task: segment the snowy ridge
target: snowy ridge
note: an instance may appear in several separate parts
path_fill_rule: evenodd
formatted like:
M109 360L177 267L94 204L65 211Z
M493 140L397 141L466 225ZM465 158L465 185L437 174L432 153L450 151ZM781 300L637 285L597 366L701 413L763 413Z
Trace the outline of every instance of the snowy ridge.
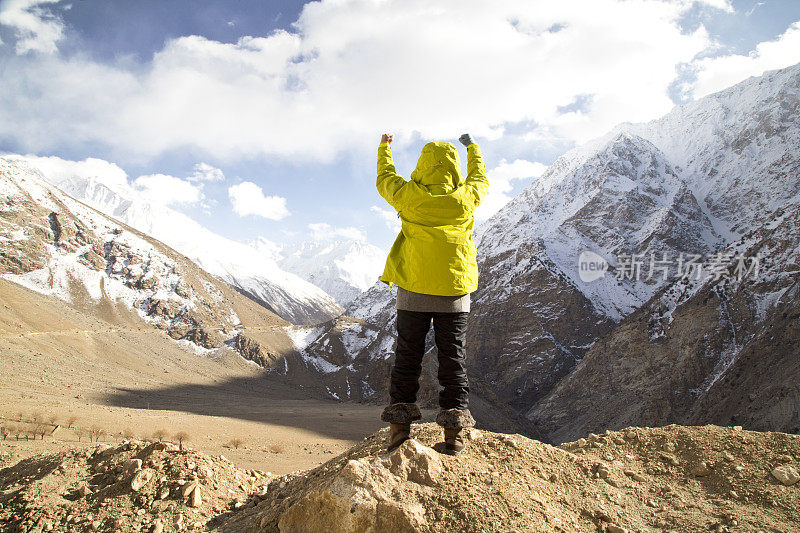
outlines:
M0 198L4 205L0 229L4 240L11 245L5 250L0 268L3 278L74 304L86 296L92 300L108 299L134 310L146 321L197 348L215 348L236 335L241 322L234 309L213 285L210 279L202 279L203 273L179 256L171 255L112 219L75 200L48 183L34 170L21 163L0 159Z
M97 179L73 176L57 181L54 185L96 209L123 222L128 225L161 241L188 257L208 272L224 279L243 293L255 299L283 318L295 323L311 323L327 320L342 313L342 307L325 291L278 266L273 255L243 243L230 240L212 232L187 216L167 207L152 204L142 199L133 190L118 184L111 186ZM6 160L25 160L17 156L5 156Z
M386 257L385 251L363 241L351 240L347 241L307 242L284 246L280 248L278 263L281 267L296 274L324 290L335 298L339 304L346 307L351 301L374 284L383 269Z

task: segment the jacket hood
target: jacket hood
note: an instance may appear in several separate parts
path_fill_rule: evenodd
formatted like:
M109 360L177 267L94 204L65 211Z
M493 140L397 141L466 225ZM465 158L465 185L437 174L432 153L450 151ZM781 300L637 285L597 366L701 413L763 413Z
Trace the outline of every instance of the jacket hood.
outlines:
M453 144L445 142L429 142L423 148L415 170L411 173L411 180L423 186L433 195L441 195L450 193L463 183L460 171L461 166L458 152Z

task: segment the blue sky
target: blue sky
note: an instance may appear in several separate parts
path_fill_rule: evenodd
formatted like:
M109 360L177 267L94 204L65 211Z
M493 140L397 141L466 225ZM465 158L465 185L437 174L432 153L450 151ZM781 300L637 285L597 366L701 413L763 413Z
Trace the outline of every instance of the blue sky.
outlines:
M526 186L564 151L625 121L644 121L663 115L673 105L714 92L754 74L800 62L800 1L642 0L499 1L343 0L308 3L291 1L101 0L0 0L0 151L74 161L95 158L116 166L139 191L189 215L216 232L242 242L260 237L279 243L329 237L364 239L387 250L395 235L397 221L374 189L375 151L381 131L394 132L397 169L408 177L422 145L429 140L454 140L469 130L482 146L493 186L479 218L484 219ZM97 161L80 167L85 172L102 172L106 167Z

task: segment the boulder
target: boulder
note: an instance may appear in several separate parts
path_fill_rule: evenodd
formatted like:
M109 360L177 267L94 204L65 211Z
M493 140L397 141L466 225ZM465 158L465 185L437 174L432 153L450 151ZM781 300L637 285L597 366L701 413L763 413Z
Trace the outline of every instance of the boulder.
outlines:
M133 477L130 484L132 491L137 492L143 488L153 477L153 471L148 469L138 471Z
M388 468L391 473L401 478L424 485L434 486L438 484L442 471L442 465L438 453L434 450L421 444L412 438L405 442L383 461L384 465Z
M776 467L772 471L772 476L784 485L792 485L800 481L800 475L792 466L785 465Z
M392 497L392 490L404 481L401 476L396 475L386 467L390 466L403 476L408 475L411 463L418 466L430 464L427 458L408 457L411 451L426 447L407 441L387 459L369 458L350 460L330 482L310 492L289 508L280 517L278 523L279 530L283 533L329 532L356 533L374 531L384 533L410 533L428 529L424 509L419 500L412 498L401 501ZM425 474L418 472L410 475L416 479L425 479ZM390 461L398 452L402 457Z

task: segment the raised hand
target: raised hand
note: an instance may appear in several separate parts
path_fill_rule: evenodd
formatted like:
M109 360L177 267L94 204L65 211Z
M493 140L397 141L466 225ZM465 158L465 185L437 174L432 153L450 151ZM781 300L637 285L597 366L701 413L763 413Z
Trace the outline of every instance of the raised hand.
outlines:
M391 144L393 140L393 134L384 133L381 138L381 142L386 142L389 144Z

